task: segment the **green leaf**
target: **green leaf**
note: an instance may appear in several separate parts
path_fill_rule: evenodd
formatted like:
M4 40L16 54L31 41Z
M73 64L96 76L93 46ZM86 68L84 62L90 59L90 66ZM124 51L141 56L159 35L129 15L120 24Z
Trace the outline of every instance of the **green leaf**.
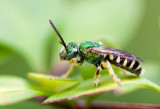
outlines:
M35 96L39 95L43 95L43 93L39 91L33 89L27 81L21 78L13 76L0 76L0 106L3 105L7 105L11 104L25 100L26 100Z
M73 80L66 78L67 79L63 78L54 76L42 74L30 73L29 72L28 77L37 82L39 83L37 84L40 84L42 88L50 92L55 93L59 92L66 89L70 88L80 83L79 81Z
M160 93L160 86L159 86L148 80L143 78L139 78L134 76L129 76L122 79L121 81L123 84L123 86L121 87L117 85L117 84L112 81L111 80L109 77L104 76L100 78L100 85L97 87L96 88L93 84L93 79L85 80L82 82L81 83L81 84L74 88L69 90L67 90L54 94L48 98L42 103L45 104L61 101L65 100L69 100L74 99L84 96L88 96L102 93L109 92L113 91L114 92L117 94L121 94L126 93L122 91L131 91L128 89L133 88L132 86L136 87L137 89L142 88L146 88L154 90Z

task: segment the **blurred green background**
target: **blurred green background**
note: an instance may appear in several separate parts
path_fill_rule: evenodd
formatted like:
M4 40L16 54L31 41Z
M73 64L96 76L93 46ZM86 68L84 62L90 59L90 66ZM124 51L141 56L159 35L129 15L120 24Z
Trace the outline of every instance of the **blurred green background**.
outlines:
M26 78L27 71L28 72L51 73L56 63L60 61L58 54L62 46L59 44L59 40L57 36L51 27L48 20L51 19L67 43L73 41L79 43L83 41L96 41L96 39L103 37L109 39L115 43L124 50L137 55L138 57L142 58L149 67L145 70L148 70L144 76L160 85L160 72L158 75L158 71L160 70L159 62L160 56L159 42L160 38L160 0L98 0L44 0L39 1L37 0L32 1L32 0L25 1L19 0L0 0L0 75L15 75L20 76ZM101 95L95 100L102 101L127 102L136 103L143 103L160 104L160 95L156 92L149 90L140 90L124 95L120 96L116 96L111 93ZM25 109L32 107L42 108L49 109L54 107L49 106L45 106L39 107L40 104L34 101L27 101L11 106L3 107L3 109L14 109L23 107ZM28 104L26 107L26 103Z

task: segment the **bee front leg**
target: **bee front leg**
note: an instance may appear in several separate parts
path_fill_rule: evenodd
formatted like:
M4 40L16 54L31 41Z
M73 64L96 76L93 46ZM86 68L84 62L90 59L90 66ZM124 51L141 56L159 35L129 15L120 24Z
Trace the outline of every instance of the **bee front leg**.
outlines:
M71 65L70 67L64 76L64 78L67 78L73 70L75 66L75 64Z
M107 68L109 73L112 78L118 85L122 86L122 85L119 78L117 76L114 72L112 67L111 66L110 62L107 60L106 63Z
M70 74L72 72L75 66L79 66L83 64L78 62L76 58L71 59L69 62L70 64L72 64L64 76L64 78L67 78ZM73 63L73 64L72 64Z
M99 72L100 72L102 68L99 66L98 65L97 70L95 73L94 78L94 84L96 88L99 84L98 82Z

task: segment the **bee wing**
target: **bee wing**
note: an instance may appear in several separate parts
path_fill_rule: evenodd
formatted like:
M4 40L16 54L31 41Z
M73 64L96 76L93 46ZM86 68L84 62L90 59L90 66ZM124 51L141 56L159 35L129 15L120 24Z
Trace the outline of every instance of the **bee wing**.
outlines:
M115 56L119 56L125 58L138 61L143 61L143 60L139 58L132 54L126 52L122 50L117 49L105 46L100 46L102 47L92 47L87 50L93 53L109 54L111 54Z

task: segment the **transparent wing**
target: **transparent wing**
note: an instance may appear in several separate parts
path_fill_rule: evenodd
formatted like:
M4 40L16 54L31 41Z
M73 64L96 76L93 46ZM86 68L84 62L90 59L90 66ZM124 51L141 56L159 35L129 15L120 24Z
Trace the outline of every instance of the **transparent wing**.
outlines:
M105 46L100 46L102 47L92 47L88 48L88 52L89 51L93 53L109 54L113 54L115 56L119 56L125 58L131 59L132 60L143 61L143 60L139 58L134 55L121 50L109 47Z

